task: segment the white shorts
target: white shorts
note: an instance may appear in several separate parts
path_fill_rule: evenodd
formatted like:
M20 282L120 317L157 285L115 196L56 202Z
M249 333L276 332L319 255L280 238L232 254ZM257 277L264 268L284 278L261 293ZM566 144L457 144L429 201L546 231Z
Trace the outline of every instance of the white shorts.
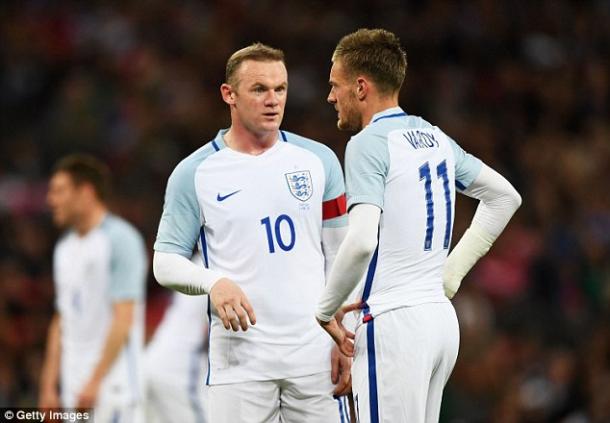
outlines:
M456 314L452 304L448 303L431 303L410 307L404 307L386 312L359 326L356 332L355 353L352 371L352 378L355 408L359 423L376 423L380 422L397 423L409 423L438 422L443 389L454 367L457 357L459 345L459 328Z
M277 380L249 382L219 385L213 385L209 387L209 422L272 423L348 423L349 413L344 400L334 399L332 394L334 387L331 381L330 371L307 376Z

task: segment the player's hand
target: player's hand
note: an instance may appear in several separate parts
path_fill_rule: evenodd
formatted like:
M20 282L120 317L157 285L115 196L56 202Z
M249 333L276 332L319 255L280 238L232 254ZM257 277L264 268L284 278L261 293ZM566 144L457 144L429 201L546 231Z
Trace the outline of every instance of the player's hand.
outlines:
M77 398L77 402L76 409L79 410L93 408L95 405L99 390L100 386L100 381L95 379L91 379L84 387L79 394Z
M43 388L40 393L38 407L42 409L60 408L60 402L59 395L56 388Z
M237 332L240 327L244 332L249 328L248 319L251 325L256 324L256 317L254 311L242 289L235 283L227 278L222 278L214 284L210 292L210 299L224 325L225 329L232 329Z
M352 359L344 355L339 349L337 345L334 345L331 352L331 382L336 385L333 393L336 396L342 396L351 392L351 371Z
M328 322L318 321L320 325L333 339L342 353L348 357L353 357L354 351L354 344L355 334L346 329L342 324L343 316L348 312L360 309L362 303L358 302L344 307L334 315L336 316Z

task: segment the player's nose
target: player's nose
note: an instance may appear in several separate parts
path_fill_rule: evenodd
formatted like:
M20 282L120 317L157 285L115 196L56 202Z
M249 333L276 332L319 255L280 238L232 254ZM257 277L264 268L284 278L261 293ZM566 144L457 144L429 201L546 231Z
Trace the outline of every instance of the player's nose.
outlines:
M273 90L270 90L265 98L265 105L270 106L275 106L279 104L279 97L277 93Z

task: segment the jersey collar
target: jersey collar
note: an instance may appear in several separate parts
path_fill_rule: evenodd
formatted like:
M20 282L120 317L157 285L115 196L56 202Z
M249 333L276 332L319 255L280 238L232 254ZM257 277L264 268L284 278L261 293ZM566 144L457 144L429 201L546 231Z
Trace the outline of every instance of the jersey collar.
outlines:
M407 114L401 107L397 106L398 107L394 107L386 109L373 115L372 120L371 118L371 123L374 123L380 120L390 118L407 116Z
M244 153L239 152L228 147L227 146L224 140L224 135L228 132L229 128L224 129L220 129L216 136L212 141L212 144L215 150L218 151L227 148L231 153L242 156L255 158L265 156L269 153L276 150L280 144L288 143L286 135L282 130L278 130L278 139L276 143L271 147L263 153L259 155L252 155Z

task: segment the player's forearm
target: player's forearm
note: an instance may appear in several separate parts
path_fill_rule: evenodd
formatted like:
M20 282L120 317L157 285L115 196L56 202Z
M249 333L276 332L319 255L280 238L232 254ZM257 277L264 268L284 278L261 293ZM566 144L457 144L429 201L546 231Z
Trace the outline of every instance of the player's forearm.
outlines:
M469 196L481 200L473 219L473 223L479 226L495 239L499 236L515 212L521 204L521 197L512 185L501 175L491 168L483 164L480 172L477 177L464 193Z
M133 301L124 301L113 304L113 316L110 328L106 338L100 359L95 367L91 378L100 383L112 366L129 337L130 330L133 325L135 304Z
M347 299L362 277L367 268L370 259L377 245L377 236L380 214L380 208L371 205L363 204L355 206L350 212L349 217L350 222L347 235L340 247L324 291L318 304L316 316L321 321L330 321L334 315Z
M188 295L201 295L208 294L213 286L223 275L217 272L207 269L203 266L195 264L186 258L178 254L167 253L155 251L153 259L153 272L156 279L161 285Z
M42 368L40 382L40 390L53 390L57 389L59 374L61 349L60 326L60 319L58 314L55 314L51 322L48 330L47 343L44 361Z
M444 288L447 297L452 298L458 290L462 280L482 256L486 254L508 223L510 219L521 204L521 197L508 181L492 169L484 164L479 175L464 194L479 199L480 203L470 226L448 257L444 268L443 277Z

